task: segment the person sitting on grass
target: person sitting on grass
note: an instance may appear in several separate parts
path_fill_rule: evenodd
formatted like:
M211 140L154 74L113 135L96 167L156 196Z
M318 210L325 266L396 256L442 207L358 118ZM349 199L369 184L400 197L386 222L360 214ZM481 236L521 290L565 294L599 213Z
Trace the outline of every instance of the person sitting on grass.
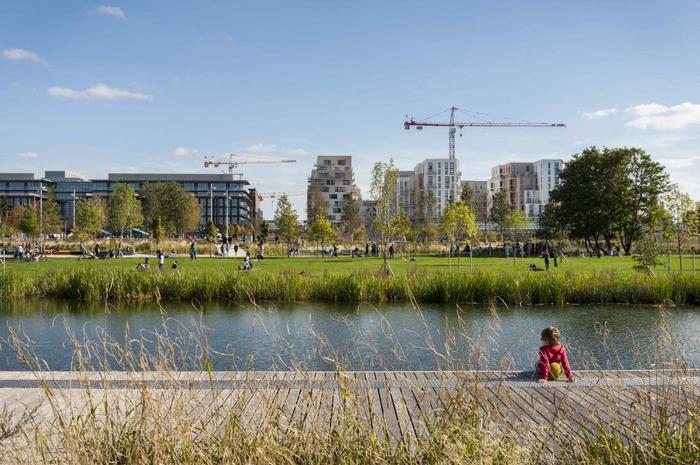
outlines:
M539 359L536 366L539 377L538 382L544 384L548 379L553 381L559 379L563 371L569 381L574 383L575 379L570 367L565 347L560 342L560 331L554 327L548 327L541 331L541 340L543 344L539 349Z
M536 271L534 272L545 271L541 268L540 268L535 264L530 264L528 268L529 268L529 271Z
M141 263L136 266L136 270L139 271L144 271L149 270L149 258L145 258L143 263Z
M171 270L172 269L174 270L179 269L179 265L178 265L177 261L174 261L171 266Z
M250 255L248 254L247 253L244 259L242 267L239 267L239 269L245 270L247 271L252 270L252 263L250 259Z

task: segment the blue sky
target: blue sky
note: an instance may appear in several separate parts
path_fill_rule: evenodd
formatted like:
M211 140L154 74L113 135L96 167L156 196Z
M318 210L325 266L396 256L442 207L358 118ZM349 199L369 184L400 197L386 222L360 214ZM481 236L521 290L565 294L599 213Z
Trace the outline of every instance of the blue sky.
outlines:
M392 157L401 169L410 169L423 158L447 156L447 130L403 131L404 115L424 117L453 106L481 112L535 121L566 122L566 129L467 129L457 141L457 155L462 165L463 179L486 179L490 166L509 161L570 156L588 145L641 146L666 165L674 182L700 200L700 1L596 1L422 2L259 1L255 2L187 1L52 2L24 0L4 2L0 22L0 171L36 171L64 169L99 178L109 171L204 171L201 157L235 152L247 157L297 158L296 165L251 165L240 169L264 191L302 191L317 154L351 154L359 186L366 188L372 163ZM302 211L304 197L293 198Z

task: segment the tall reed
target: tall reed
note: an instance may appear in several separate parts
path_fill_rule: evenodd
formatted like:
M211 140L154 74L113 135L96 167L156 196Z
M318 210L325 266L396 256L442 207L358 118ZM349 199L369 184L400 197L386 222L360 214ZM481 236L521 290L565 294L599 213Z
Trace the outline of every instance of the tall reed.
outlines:
M207 300L216 299L235 302L262 301L390 302L415 300L421 303L486 303L497 300L516 305L587 303L661 304L700 305L700 279L687 275L657 276L609 272L587 273L532 273L521 275L495 272L410 274L392 277L385 277L365 273L323 274L315 275L289 272L193 270L184 271L174 270L143 272L132 270L103 270L82 268L73 270L50 271L46 274L35 275L23 272L9 272L0 276L0 299L19 299L29 297L44 297L102 301L159 298L165 300Z

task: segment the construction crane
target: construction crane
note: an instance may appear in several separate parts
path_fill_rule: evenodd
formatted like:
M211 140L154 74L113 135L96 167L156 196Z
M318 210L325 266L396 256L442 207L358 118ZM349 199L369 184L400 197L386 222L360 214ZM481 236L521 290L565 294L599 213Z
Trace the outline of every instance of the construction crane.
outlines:
M494 116L476 112L465 112L456 107L452 107L430 117L417 121L413 118L404 121L404 128L409 131L412 126L421 131L425 127L449 127L449 159L455 159L455 135L458 127L461 131L464 127L567 127L562 123L540 123L521 120L515 120L508 122L493 122L487 121L461 122L455 121L455 112L459 111L467 114L485 116ZM444 123L430 122L428 120L447 112L450 111L450 121ZM499 117L506 119L512 119L510 118Z
M234 169L243 164L267 164L290 163L296 163L296 160L278 159L280 160L236 160L235 158L239 156L231 152L228 156L228 161L213 160L205 156L204 163L204 167L212 167L217 168L222 165L227 166L230 174L233 174Z
M292 196L298 196L305 195L308 193L305 191L299 191L295 192L278 192L258 193L257 195L260 200L267 198L275 198L279 197L283 195Z

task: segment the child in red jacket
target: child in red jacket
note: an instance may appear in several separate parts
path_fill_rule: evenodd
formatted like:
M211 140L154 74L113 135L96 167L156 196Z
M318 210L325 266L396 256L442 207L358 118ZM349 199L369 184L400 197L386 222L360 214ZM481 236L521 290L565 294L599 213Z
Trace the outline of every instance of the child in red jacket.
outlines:
M543 344L539 349L539 359L537 363L537 369L539 376L538 383L544 383L548 380L558 380L563 370L569 382L574 382L575 378L571 370L565 348L560 343L560 332L557 328L549 327L543 330L541 334L541 339Z

